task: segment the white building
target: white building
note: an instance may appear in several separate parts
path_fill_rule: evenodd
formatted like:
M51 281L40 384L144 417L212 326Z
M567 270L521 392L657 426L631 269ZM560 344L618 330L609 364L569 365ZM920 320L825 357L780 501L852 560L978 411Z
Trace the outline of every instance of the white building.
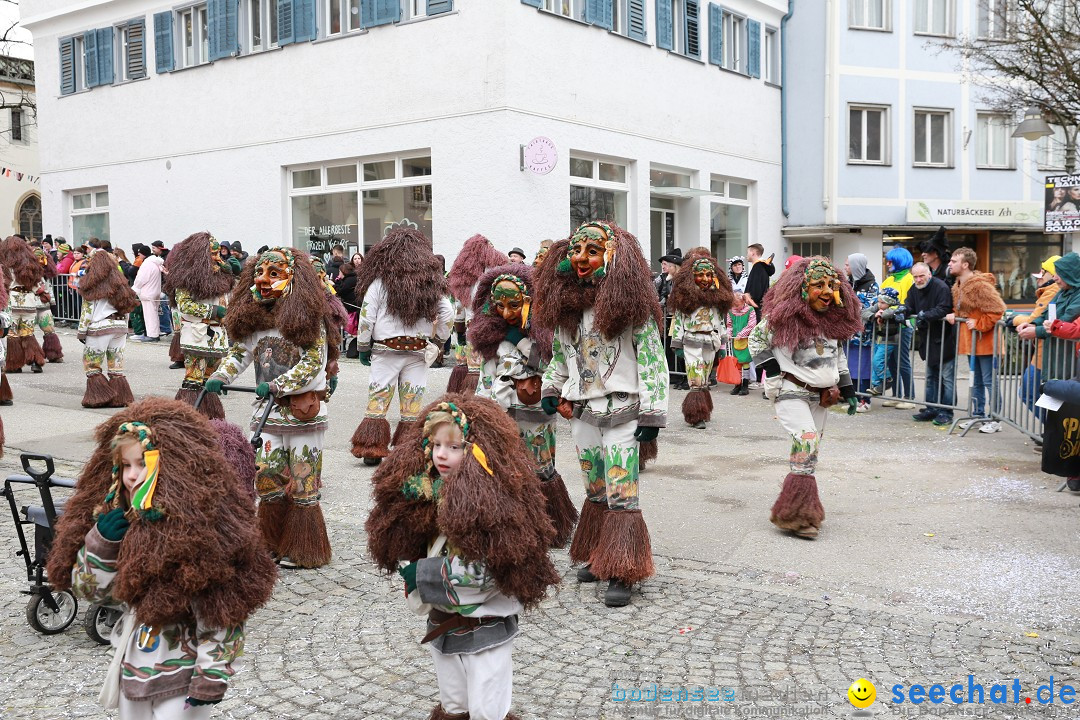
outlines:
M32 60L0 55L0 231L5 236L18 232L28 238L42 238L44 230L56 234L51 224L43 230L41 199L39 188L39 169L35 109L34 64Z
M209 229L221 240L240 241L249 252L262 245L371 247L388 223L408 218L432 236L435 250L452 260L464 239L480 231L504 250L520 245L531 255L541 239L563 237L583 218L610 216L635 233L654 260L669 246L688 248L711 242L719 255L741 254L750 238L780 236L779 25L788 0L735 0L722 6L685 0L219 0L172 5L155 0L112 0L91 4L66 0L23 0L23 23L34 35L41 84L42 192L46 216L62 219L70 239L106 234L119 246L160 239L170 246L195 230Z

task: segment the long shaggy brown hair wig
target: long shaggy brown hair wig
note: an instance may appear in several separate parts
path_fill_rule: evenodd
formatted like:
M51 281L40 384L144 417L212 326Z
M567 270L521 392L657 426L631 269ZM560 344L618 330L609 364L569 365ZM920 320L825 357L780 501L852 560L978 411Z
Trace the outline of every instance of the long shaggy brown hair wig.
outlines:
M389 313L398 318L407 326L423 320L434 320L439 303L447 294L446 282L443 273L443 263L432 253L430 240L418 230L406 227L393 230L369 251L357 272L356 297L360 303L374 279L381 279L387 292L387 300Z
M0 263L14 278L13 285L29 289L33 288L43 277L45 268L37 261L30 246L22 239L16 236L9 236L0 242Z
M489 240L482 235L476 234L465 241L450 270L448 277L450 292L457 301L467 307L472 307L472 299L471 294L474 286L479 279L489 268L510 263L508 256L496 250Z
M530 318L535 308L535 287L533 283L534 269L530 266L519 264L506 264L489 269L480 278L472 308L474 315L468 329L468 341L485 360L496 357L500 343L505 337L509 325L489 304L492 286L496 277L505 274L513 275L522 280L533 303L533 308L530 312ZM550 361L552 354L552 330L540 327L530 320L526 335L536 343L541 357L545 362Z
M120 270L115 256L104 250L97 250L92 253L86 264L86 273L79 281L78 291L83 298L90 301L107 300L117 312L127 314L140 305L139 298L128 285L126 279Z
M289 249L294 257L292 285L288 294L270 304L260 303L254 298L250 289L254 284L257 259L247 261L231 294L227 313L222 322L231 340L239 341L257 332L277 328L288 342L300 347L310 346L318 341L320 332L326 328L329 344L336 347L339 338L330 336L338 321L335 308L328 301L326 289L312 264L308 254L300 250Z
M44 257L47 262L43 266L43 279L50 280L54 278L58 275L58 269L52 255L40 248L34 248L35 257L41 265L40 258Z
M426 557L428 544L441 533L470 560L483 561L492 574L500 591L521 601L527 608L541 602L548 587L559 582L559 577L547 553L556 532L545 511L545 501L531 456L521 442L517 424L495 403L486 399L458 394L447 394L421 411L420 418L374 474L374 507L366 522L369 553L379 567L389 575L397 569L399 558L417 559ZM425 472L427 461L421 444L424 418L442 401L455 403L470 421L466 453L458 470L444 479L438 503L405 497L403 487L409 477ZM470 442L483 448L494 476L488 474L472 454Z
M210 422L185 403L151 396L122 410L95 429L96 449L84 467L75 491L57 525L57 533L49 555L47 571L51 584L58 589L69 589L77 553L97 519L95 509L102 503L112 483L114 452L111 443L122 423L137 421L149 426L162 460L152 504L164 513L160 520L134 519L120 546L112 596L134 607L141 621L155 625L192 621L196 608L203 623L218 628L240 624L269 598L278 572L256 529L254 504L241 488L221 451Z
M6 271L6 266L0 265L0 311L6 310L9 300L8 275Z
M203 301L227 295L232 288L234 276L225 268L216 269L209 252L211 235L207 232L199 232L189 236L170 251L164 265L168 272L164 277L163 290L175 305L175 291L183 289L190 293L195 301Z
M714 257L702 252L702 248L695 248L694 254L685 260L675 276L667 304L668 309L689 315L699 308L704 307L717 308L722 315L726 315L734 300L733 290L727 274ZM695 261L700 259L707 260L713 265L719 287L703 290L695 283L693 266Z
M635 237L618 226L611 224L616 239L616 256L605 277L596 284L581 284L572 272L560 273L559 264L566 256L570 242L567 238L554 244L535 275L536 294L534 315L536 324L553 331L558 328L572 336L576 336L581 316L586 308L595 307L595 324L607 340L615 338L628 328L645 324L651 317L662 329L663 318L648 264Z
M834 303L823 313L815 312L802 296L804 276L807 268L812 260L828 260L822 257L803 258L783 272L778 280L765 295L763 305L763 316L768 318L768 329L772 333L773 343L790 351L804 346L818 338L846 341L862 330L863 326L860 315L862 306L850 285L843 278L843 273L838 271L843 308Z

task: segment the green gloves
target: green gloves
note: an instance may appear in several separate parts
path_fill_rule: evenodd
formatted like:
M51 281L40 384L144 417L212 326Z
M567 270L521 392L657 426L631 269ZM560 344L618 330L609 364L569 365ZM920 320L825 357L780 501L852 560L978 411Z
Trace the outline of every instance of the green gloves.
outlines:
M223 381L219 379L212 379L205 380L204 386L206 391L213 394L220 394L224 385Z
M544 412L548 415L554 415L557 411L559 399L553 396L546 397L542 397L541 402L541 406Z
M338 376L336 375L330 377L328 383L329 390L332 395L336 391L338 384Z
M202 700L190 697L187 697L185 702L187 706L195 707L200 706L206 706L219 704L220 700Z
M358 357L361 363L366 366L371 366L371 350L365 351L359 351Z
M408 594L416 590L417 584L416 577L417 569L418 565L415 561L397 570L398 574L404 579L405 583L406 593Z
M226 306L214 305L214 314L216 318L220 320L224 318L226 314Z
M256 388L256 395L260 398L267 398L271 395L270 389L270 385L266 382L261 382Z
M675 348L675 354L677 358L683 358L684 356L684 352L683 348L679 347L681 348Z
M851 397L847 399L847 401L849 406L847 412L848 415L852 415L856 414L857 410L858 401L857 397Z
M111 541L121 541L129 528L129 522L124 516L124 511L119 508L115 508L103 514L98 518L97 525L98 530L104 539Z
M658 436L659 428L655 427L645 427L639 426L635 431L634 436L637 441L642 442L654 441Z
M521 329L513 326L509 326L505 336L506 340L516 345L524 338L524 334L522 333Z

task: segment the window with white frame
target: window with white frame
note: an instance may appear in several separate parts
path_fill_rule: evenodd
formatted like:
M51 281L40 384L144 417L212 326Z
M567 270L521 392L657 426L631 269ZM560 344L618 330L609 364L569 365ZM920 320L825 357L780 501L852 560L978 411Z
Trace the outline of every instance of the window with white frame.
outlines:
M324 36L331 37L361 29L361 10L360 6L361 0L322 0L321 5L324 18L320 22L321 27L326 28ZM405 0L405 5L410 9L416 4L417 0ZM419 0L420 4L424 4L425 0Z
M629 165L626 161L579 155L571 155L570 160L570 232L574 231L581 223L591 220L612 220L622 226L626 227L630 176Z
M913 165L928 167L951 167L951 111L945 110L923 109L916 108L914 112L914 132Z
M176 24L179 34L179 46L181 51L179 55L181 67L191 67L209 62L209 49L208 16L207 6L205 3L176 10Z
M820 239L813 240L792 240L791 245L791 251L792 255L797 255L801 257L809 257L822 256L828 258L832 258L833 248L832 240Z
M417 19L427 16L427 0L404 0L404 6L403 19ZM359 0L354 1L359 2Z
M749 182L716 175L711 175L710 180L710 188L714 195L711 199L710 216L710 248L715 258L724 259L738 255L744 255L749 242L749 223L751 204L749 197Z
M952 34L952 20L954 11L953 0L915 0L915 13L914 32L918 34L926 34L947 36Z
M585 4L586 0L543 0L543 9L550 12L561 15L565 17L585 21Z
M87 243L89 239L95 237L102 240L110 240L109 217L109 193L107 187L94 188L66 192L70 200L69 211L72 227L73 247Z
M10 138L11 142L24 142L24 114L22 108L17 107L10 110L11 127Z
M853 29L890 30L890 19L891 11L889 0L849 0L849 27Z
M1007 169L1013 167L1013 148L1014 142L1011 136L1012 128L1012 119L1008 114L994 113L977 113L977 154L976 163L979 168Z
M848 164L874 164L885 165L889 164L888 141L888 106L861 106L853 105L849 107L848 147Z
M1067 138L1063 126L1049 125L1054 134L1042 137L1038 140L1037 151L1037 158L1038 168L1042 170L1053 170L1064 171Z
M979 0L978 13L978 38L992 40L1004 40L1008 38L1010 20L1015 0Z
M242 10L243 24L243 29L242 33L246 43L246 51L250 53L262 51L278 47L278 33L277 0L243 0Z
M723 15L723 36L722 40L723 68L746 74L747 70L745 60L745 51L747 40L746 18L730 12L725 9Z
M145 78L146 74L145 49L145 20L141 18L116 27L116 37L114 43L117 55L114 66L119 69L118 80L124 82Z
M765 26L763 34L762 60L762 77L766 82L779 85L781 81L780 62L780 47L778 30L773 27Z

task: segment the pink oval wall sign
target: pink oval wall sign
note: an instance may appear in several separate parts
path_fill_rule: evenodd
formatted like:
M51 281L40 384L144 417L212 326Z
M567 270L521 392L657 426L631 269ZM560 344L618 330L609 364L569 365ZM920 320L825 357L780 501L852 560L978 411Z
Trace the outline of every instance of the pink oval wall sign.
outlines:
M530 141L524 148L524 158L525 166L534 173L540 175L545 175L551 172L557 163L558 155L554 142L547 137L539 136Z

